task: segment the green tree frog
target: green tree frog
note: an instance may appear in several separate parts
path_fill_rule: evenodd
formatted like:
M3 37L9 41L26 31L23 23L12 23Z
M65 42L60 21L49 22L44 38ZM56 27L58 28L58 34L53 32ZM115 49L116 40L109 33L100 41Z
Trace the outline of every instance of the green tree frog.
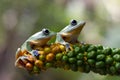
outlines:
M66 46L66 48L69 48L69 43L73 44L78 42L78 37L85 24L85 21L82 21L78 22L75 20L71 20L70 24L61 30L61 31L57 33L56 42L56 43L60 43Z
M42 46L46 45L49 40L54 36L56 35L56 33L51 31L47 29L41 29L43 30L34 34L25 41L21 47L22 48L18 48L16 54L17 57L19 55L21 51L26 50L32 54L33 56L34 54L33 53L32 46L35 46L33 45L38 46ZM35 53L36 53L36 52L35 51Z

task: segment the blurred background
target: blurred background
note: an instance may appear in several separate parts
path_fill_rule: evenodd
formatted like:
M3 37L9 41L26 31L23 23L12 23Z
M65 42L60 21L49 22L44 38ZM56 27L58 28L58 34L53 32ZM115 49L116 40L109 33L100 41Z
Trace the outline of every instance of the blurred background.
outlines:
M119 36L120 30L120 0L0 0L0 80L119 80L120 78L119 76L110 76L108 75L104 76L91 72L87 74L85 73L75 72L69 71L65 71L61 69L50 69L45 72L42 72L38 75L29 75L28 72L22 69L19 69L14 66L15 58L15 53L18 47L20 47L25 40L31 35L38 31L39 31L43 28L48 28L56 32L59 31L67 25L68 25L71 19L74 19L82 21L86 21L86 24L84 28L79 37L79 41L80 40L87 43L96 44L101 44L105 46L120 48L120 34Z

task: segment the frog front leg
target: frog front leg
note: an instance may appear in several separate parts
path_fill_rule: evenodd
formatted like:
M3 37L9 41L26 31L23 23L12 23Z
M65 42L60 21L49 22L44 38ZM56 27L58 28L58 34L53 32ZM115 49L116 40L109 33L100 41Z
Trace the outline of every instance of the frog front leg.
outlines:
M33 56L34 56L33 50L34 44L37 44L37 42L33 41L27 41L26 44L26 48L29 53Z
M37 50L33 50L32 47L35 47L33 46L38 44L38 42L34 41L28 41L26 47L29 53L33 56L37 58L38 58L39 54Z
M28 51L28 52L32 51L32 43L29 41L27 41L26 44L26 48Z
M59 43L65 45L66 49L66 51L70 50L70 44L69 43L64 41L62 37L59 33L57 33L56 38L56 39L55 43Z

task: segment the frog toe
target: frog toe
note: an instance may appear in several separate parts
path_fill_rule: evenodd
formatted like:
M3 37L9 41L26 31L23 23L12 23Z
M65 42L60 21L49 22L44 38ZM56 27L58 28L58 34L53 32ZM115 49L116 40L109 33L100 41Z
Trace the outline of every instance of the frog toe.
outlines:
M15 59L18 59L21 55L22 57L22 52L20 48L18 48L16 52Z

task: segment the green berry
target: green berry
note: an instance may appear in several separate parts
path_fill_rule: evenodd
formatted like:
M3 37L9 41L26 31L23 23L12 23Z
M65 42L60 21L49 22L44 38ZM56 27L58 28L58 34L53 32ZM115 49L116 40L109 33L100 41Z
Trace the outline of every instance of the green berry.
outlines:
M40 69L36 66L33 67L33 72L35 73L39 73L40 71Z
M56 53L56 60L60 60L62 57L62 53L58 53L57 55Z
M105 56L104 54L100 54L98 55L97 55L96 59L99 60L104 60Z
M87 54L87 58L94 58L96 55L95 51L92 51Z
M52 67L52 63L48 62L45 64L46 68L48 68Z
M112 53L112 49L108 47L103 50L103 51L105 55L108 55Z
M75 50L74 48L75 53L79 53L80 52L80 48L79 47L75 47Z
M74 52L73 51L69 51L67 54L68 57L73 57L74 56Z
M76 58L69 58L69 63L76 63Z
M116 54L120 54L120 49L116 48L112 50L112 52L113 50L112 55Z
M103 61L98 61L98 63L97 61L95 65L96 67L97 68L101 68L105 66L103 65L105 65Z
M68 56L65 55L62 57L62 61L66 61L64 62L68 61Z
M98 54L103 54L103 50L99 50L98 48L97 53Z
M93 59L88 59L87 61L89 65L93 66L95 64L95 60Z
M120 62L117 62L115 65L115 66L118 72L119 69L120 71Z
M110 72L113 74L117 73L116 72L116 68L113 66L110 67Z
M80 53L75 57L79 60L82 60L84 58L84 54Z
M86 49L85 45L82 45L80 49L80 52L82 52L86 51Z
M96 45L97 49L102 50L103 48L103 46L101 45L97 45L97 47Z
M116 61L120 61L120 55L119 54L115 54L113 57L114 60Z
M106 56L105 63L108 64L112 64L113 62L113 58L109 56L107 58Z
M80 66L84 63L83 62L82 60L77 60L77 65Z
M88 52L92 51L96 51L96 46L92 45L88 48L87 52L88 50Z

